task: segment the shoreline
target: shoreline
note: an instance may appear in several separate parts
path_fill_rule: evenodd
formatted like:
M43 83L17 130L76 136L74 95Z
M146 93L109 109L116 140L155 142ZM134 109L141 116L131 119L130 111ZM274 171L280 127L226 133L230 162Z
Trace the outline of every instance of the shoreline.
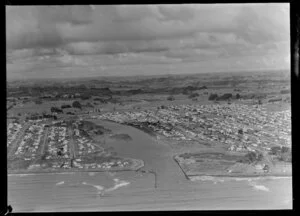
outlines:
M276 177L280 177L278 178L285 177L292 177L292 175L290 174L266 174L262 175L256 174L248 174L230 175L217 175L211 174L213 175L208 174L206 175L187 175L190 181L192 177L193 178L209 177L226 178L255 178L259 177L259 178Z
M18 170L11 170L7 172L8 176L10 175L14 175L39 174L60 174L64 173L65 174L69 173L88 172L114 172L131 171L135 171L143 167L144 167L144 161L137 159L127 158L125 159L130 159L133 163L133 165L129 167L123 168L118 167L114 167L107 169L102 168L88 169L81 169L77 168L63 169L49 170L51 169L45 170L47 169L31 170L26 170L22 169Z
M223 182L227 180L228 181L233 181L231 180L239 181L243 181L262 180L268 180L287 179L291 179L292 181L292 177L291 175L285 176L276 175L260 176L221 176L205 175L201 175L203 176L194 176L189 179L189 181L193 182L202 181L219 181Z

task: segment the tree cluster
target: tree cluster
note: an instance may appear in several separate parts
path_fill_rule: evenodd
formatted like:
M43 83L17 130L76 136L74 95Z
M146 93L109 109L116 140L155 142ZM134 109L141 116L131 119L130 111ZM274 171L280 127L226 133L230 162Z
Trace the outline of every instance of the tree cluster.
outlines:
M216 100L227 100L231 98L232 98L232 94L230 93L227 93L223 94L223 95L216 98Z
M291 149L289 147L281 146L283 147L279 146L276 146L272 147L269 153L271 155L277 156L278 160L287 162L291 162Z
M262 160L264 157L262 153L260 152L251 152L247 153L241 160L239 160L240 163L244 163L251 164L255 162L259 162L262 161Z
M209 98L207 99L210 100L215 100L219 97L218 96L217 94L210 94Z
M175 100L174 96L170 95L171 96L168 96L167 100L171 101Z
M43 103L42 102L41 100L37 100L36 99L35 104L39 105Z
M72 103L72 107L75 108L82 109L82 107L79 101L75 101Z
M63 105L62 104L61 109L71 108L71 105Z
M273 99L269 99L268 103L269 102L273 102L282 101L282 98L275 98Z
M189 95L189 98L194 98L199 96L199 94L197 93L193 93Z
M280 93L283 94L289 94L290 92L290 90L281 90Z
M63 110L56 107L51 107L51 112L54 113L54 112L57 113L63 113Z

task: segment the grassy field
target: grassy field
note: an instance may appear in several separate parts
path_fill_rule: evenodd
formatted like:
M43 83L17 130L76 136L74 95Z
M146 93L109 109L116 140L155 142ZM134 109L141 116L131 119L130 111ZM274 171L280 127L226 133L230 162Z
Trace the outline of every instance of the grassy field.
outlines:
M251 164L239 162L244 158L245 154L239 153L217 152L213 152L184 153L174 156L174 159L178 164L187 177L204 176L243 176L275 175L278 176L291 176L291 163L279 162L275 164L268 164L269 168L270 167L268 172L265 172L263 168L265 161L258 163L253 163Z

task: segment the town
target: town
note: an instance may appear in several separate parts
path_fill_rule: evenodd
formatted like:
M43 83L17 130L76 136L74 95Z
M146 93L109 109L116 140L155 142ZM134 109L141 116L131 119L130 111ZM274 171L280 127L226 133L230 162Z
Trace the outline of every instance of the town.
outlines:
M18 171L23 170L37 172L45 170L54 172L63 170L82 171L92 170L97 171L113 169L131 169L133 165L136 165L141 162L127 158L111 157L109 151L105 150L102 143L97 142L85 132L81 126L84 124L80 120L70 121L58 120L60 121L42 120L32 120L24 121L24 124L20 124L15 122L10 122L8 125L8 140L7 144L8 150L8 167L9 171Z
M230 74L230 79L223 81L219 79L227 73L207 76L203 75L186 76L188 81L183 87L180 83L180 77L164 77L136 79L132 78L126 81L103 81L99 80L78 82L71 80L64 86L58 81L32 86L15 83L11 84L7 104L8 119L7 130L7 140L8 168L9 172L33 172L82 171L129 170L142 166L143 162L132 158L121 158L106 144L106 140L131 143L135 141L127 134L118 133L103 126L102 123L109 122L136 128L148 134L156 141L169 144L176 154L177 148L183 151L202 151L202 147L208 148L214 151L223 151L246 155L241 161L251 161L255 164L255 160L248 160L252 153L258 161L259 155L282 162L291 163L291 127L290 90L286 87L289 80L286 74L278 72L261 73L250 75ZM157 87L143 88L147 81ZM161 88L167 80L170 84L165 88ZM193 146L195 150L190 150L185 146ZM121 91L120 86L126 86ZM255 88L261 89L256 92Z
M106 113L93 118L106 119L120 123L128 123L133 124L139 127L148 127L159 134L172 139L179 140L195 140L199 139L207 141L217 142L221 144L229 145L228 151L253 151L257 150L264 151L270 151L272 146L276 145L285 146L291 146L291 121L290 123L291 114L289 110L278 112L267 112L264 107L251 106L239 104L214 104L212 105L190 105L168 106L154 110L120 112Z

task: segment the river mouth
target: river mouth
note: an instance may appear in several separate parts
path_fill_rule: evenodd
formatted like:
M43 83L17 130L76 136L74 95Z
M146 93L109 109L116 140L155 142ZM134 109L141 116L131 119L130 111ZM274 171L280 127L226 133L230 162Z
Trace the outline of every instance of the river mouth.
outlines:
M107 147L112 147L120 157L127 157L144 160L143 172L130 171L110 172L86 172L55 174L15 175L8 176L8 192L9 203L14 207L14 211L44 211L48 212L59 211L113 211L128 210L132 211L139 210L176 210L197 209L201 210L224 209L244 209L251 206L256 209L273 208L291 208L292 186L290 179L276 179L272 180L256 179L249 181L230 181L206 178L194 181L187 180L170 153L171 147L158 142L149 135L144 132L132 127L102 120L93 120L101 125L110 129L116 134L127 134L133 139L130 141L111 139L107 136L106 143ZM102 188L109 189L105 194L101 194ZM154 171L158 176L153 175L149 170Z

